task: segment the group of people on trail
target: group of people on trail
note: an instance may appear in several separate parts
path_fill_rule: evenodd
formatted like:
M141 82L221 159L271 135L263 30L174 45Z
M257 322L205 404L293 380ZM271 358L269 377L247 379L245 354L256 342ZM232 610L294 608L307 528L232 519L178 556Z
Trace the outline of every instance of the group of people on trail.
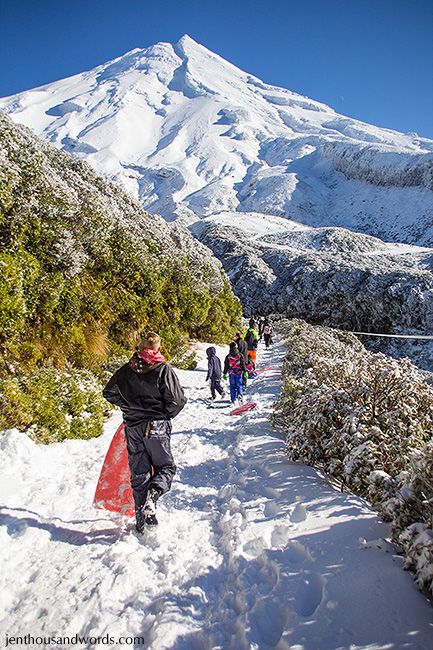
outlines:
M255 366L257 359L257 349L259 340L263 335L267 349L271 345L272 326L267 318L259 321L259 331L256 330L255 320L251 318L246 332L243 338L240 332L236 333L235 340L229 345L229 353L225 358L222 376L224 380L229 380L230 398L231 403L243 402L243 395L248 380L257 377ZM207 349L208 361L208 371L207 380L210 380L211 400L216 399L216 390L222 397L226 396L221 385L221 364L216 354L216 349L212 347Z
M115 372L103 390L103 397L122 410L125 429L125 435L136 516L136 531L142 535L146 525L153 526L157 524L156 505L159 498L170 489L176 468L171 450L171 419L180 413L187 401L177 375L161 353L161 340L156 332L145 332L142 336L134 354L129 361ZM264 337L266 348L270 346L272 329L268 320L260 321L259 330L255 330L255 322L252 318L244 338L238 331L234 341L230 344L223 368L214 347L207 348L208 368L206 380L210 382L211 400L216 399L216 392L223 398L226 393L221 383L221 377L229 380L231 403L242 402L248 378L256 376L255 367L259 337Z

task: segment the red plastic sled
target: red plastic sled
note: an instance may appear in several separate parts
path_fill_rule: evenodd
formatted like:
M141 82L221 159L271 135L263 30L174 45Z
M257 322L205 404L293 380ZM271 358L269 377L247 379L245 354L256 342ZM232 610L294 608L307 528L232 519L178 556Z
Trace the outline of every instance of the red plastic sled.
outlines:
M256 367L256 372L259 374L261 374L267 371L275 369L271 367L264 367L266 368L261 368L257 369Z
M99 509L103 509L130 517L135 516L135 509L130 481L130 472L128 462L128 456L124 431L124 424L121 424L117 430L110 445L103 464L94 497L94 506Z
M238 407L231 411L230 415L235 415L242 414L256 407L258 403L252 402L250 403L246 403Z

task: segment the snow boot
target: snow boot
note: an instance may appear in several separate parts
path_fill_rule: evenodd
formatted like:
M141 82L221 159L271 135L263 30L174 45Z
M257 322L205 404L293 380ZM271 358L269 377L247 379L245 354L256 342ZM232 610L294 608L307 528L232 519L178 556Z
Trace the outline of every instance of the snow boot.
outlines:
M144 521L145 525L149 526L153 526L158 525L158 521L155 514L148 513L150 514L145 514L145 519Z
M135 526L136 530L139 534L143 534L144 530L145 522L145 517L143 513L141 507L140 509L136 511L136 524Z
M155 487L150 487L147 493L145 504L136 512L136 529L139 534L143 534L146 525L151 526L157 525L158 521L156 515L156 504L158 499L161 495L161 491Z
M161 495L161 491L154 487L150 487L147 493L146 501L144 502L143 511L144 516L146 517L149 515L156 515L156 503Z
M143 506L136 514L136 523L135 528L137 532L141 535L143 535L146 526L153 526L159 524L155 513L151 513L149 512L143 511Z

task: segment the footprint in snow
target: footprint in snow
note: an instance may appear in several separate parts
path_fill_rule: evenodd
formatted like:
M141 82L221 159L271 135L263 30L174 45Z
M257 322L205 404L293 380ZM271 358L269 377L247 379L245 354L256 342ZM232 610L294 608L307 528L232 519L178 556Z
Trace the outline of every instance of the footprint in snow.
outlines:
M294 523L300 523L306 520L307 516L307 511L305 507L302 503L298 503L291 512L290 515L290 521Z
M279 497L280 496L280 492L278 490L268 486L263 486L263 494L269 498L271 499L275 499Z
M40 570L37 570L33 572L32 573L29 577L27 581L28 582L30 583L35 582L40 572L38 571Z
M247 554L256 557L260 556L261 554L267 546L267 545L263 537L259 537L251 540L245 544L244 543L243 549Z
M305 617L309 617L313 615L323 599L324 579L322 575L318 573L307 573L303 575L302 582L299 587L296 594L294 608L298 615Z
M280 513L280 506L274 501L269 501L265 504L264 513L265 517L272 518L276 516Z
M273 647L277 645L281 638L288 621L289 613L279 600L266 598L257 602L250 614L250 622L253 634L253 640L259 643L259 648L265 645Z
M272 548L280 548L285 547L292 533L291 529L292 528L286 525L282 524L280 525L276 525L273 530L271 536L271 544Z
M271 591L278 585L280 578L280 569L277 563L270 561L266 558L262 556L263 565L258 573L258 577L262 593L266 593L267 591Z
M290 563L296 564L300 564L306 561L312 561L312 557L309 550L302 544L295 540L290 542L287 546L284 551L284 555Z

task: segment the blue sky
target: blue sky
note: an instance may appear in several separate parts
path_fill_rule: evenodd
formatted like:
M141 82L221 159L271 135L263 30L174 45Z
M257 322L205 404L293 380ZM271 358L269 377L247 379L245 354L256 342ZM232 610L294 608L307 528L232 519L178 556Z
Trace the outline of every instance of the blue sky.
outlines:
M8 95L86 70L137 47L145 47L159 41L175 42L185 33L241 68L273 84L285 87L330 105L339 112L380 126L415 132L433 139L433 0L152 0L0 0L0 96Z

